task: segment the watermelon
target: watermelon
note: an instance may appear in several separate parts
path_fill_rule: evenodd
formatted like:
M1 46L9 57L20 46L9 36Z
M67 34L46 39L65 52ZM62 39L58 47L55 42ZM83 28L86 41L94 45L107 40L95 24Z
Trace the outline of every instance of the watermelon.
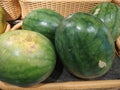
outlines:
M90 13L102 20L108 28L110 32L112 35L114 42L120 34L120 15L119 17L120 13L120 9L119 6L113 3L109 2L107 2L99 4L90 11Z
M55 45L58 53L60 57L62 62L67 69L68 70L75 76L79 78L89 79L93 79L101 76L108 72L113 62L114 56L114 42L110 33L107 28L101 20L96 17L93 16L93 15L82 12L78 12L71 15L70 15L63 20L60 25L56 31L55 38Z
M63 18L63 16L56 12L52 10L48 9L44 9L46 8L42 9L37 9L32 11L24 18L22 28L25 29L35 31L40 33L44 35L48 38L53 42L54 42L54 38L56 29Z
M36 84L45 80L50 76L54 69L56 62L56 56L53 44L52 45L51 41L41 34L39 33L27 30L14 30L16 31L12 31L1 34L0 39L0 80L1 80L8 83L20 86L27 86L31 85Z
M4 10L0 5L0 34L2 34L5 30L7 23L4 16Z

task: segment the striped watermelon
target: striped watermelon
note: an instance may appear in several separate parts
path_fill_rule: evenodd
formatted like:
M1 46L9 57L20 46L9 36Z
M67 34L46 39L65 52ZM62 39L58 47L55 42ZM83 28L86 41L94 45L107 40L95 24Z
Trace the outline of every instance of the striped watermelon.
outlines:
M111 34L109 33L107 28L101 20L97 18L92 15L80 12L71 15L65 18L60 25L57 31L56 32L55 39L55 43L57 51L65 67L74 75L80 78L85 78L87 79L92 78L96 78L101 76L105 74L110 68L112 64L114 57L114 43Z
M107 2L99 4L90 11L90 13L102 20L108 28L111 33L114 40L115 41L120 34L120 15L119 17L120 13L120 7L113 3L109 2Z
M37 9L32 11L24 18L23 23L23 27L22 25L23 29L30 30L37 32L38 32L44 35L52 41L54 42L54 37L56 29L63 18L63 16L56 12L52 10L48 9Z

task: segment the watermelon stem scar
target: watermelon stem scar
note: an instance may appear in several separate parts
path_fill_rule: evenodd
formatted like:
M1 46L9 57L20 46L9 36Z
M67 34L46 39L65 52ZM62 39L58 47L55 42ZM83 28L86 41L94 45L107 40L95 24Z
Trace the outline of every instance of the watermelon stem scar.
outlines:
M106 67L107 66L105 62L101 60L100 60L98 64L99 67L102 68Z

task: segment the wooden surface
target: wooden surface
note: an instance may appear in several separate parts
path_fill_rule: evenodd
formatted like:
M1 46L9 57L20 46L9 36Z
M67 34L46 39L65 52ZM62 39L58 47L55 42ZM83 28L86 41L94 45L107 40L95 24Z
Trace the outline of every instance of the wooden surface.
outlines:
M82 81L70 82L66 82L52 83L38 84L34 86L26 87L20 87L12 85L7 84L2 82L0 82L0 89L5 90L17 90L15 89L20 90L120 90L120 80L100 80L96 81Z

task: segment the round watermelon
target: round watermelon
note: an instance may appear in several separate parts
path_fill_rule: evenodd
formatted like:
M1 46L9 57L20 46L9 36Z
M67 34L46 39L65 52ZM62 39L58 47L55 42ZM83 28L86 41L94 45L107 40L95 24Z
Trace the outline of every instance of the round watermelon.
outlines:
M17 31L12 31L5 33L3 33L0 37L0 80L1 80L8 83L17 85L22 86L26 86L41 82L43 81L50 76L54 69L56 62L56 56L55 51L53 45L49 39L39 33L27 30L15 30Z
M52 10L48 9L44 9L46 8L42 9L37 9L32 11L23 19L23 23L22 28L25 29L35 31L40 33L44 35L48 38L53 42L54 42L54 37L56 29L60 23L63 19L63 16L56 12Z
M112 35L114 41L116 41L117 38L120 34L120 15L119 17L120 13L120 7L117 5L113 3L109 2L107 2L99 4L90 11L90 13L97 17L102 21L103 21L106 26L107 26L109 30Z
M65 18L61 23L56 32L55 37L55 45L58 53L65 67L74 75L80 78L90 79L91 78L96 78L101 76L105 74L110 68L112 64L114 57L114 43L112 37L107 28L101 20L97 18L92 15L86 13L80 12L76 13L75 13Z

